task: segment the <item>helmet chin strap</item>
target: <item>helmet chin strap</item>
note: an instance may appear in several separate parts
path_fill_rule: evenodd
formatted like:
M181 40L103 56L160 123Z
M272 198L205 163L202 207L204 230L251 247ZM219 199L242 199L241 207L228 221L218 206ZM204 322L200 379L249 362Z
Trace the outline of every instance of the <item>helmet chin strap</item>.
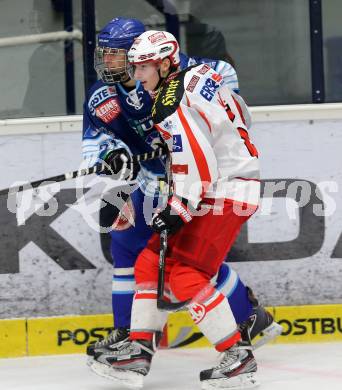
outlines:
M155 88L155 90L159 89L159 88L164 80L168 77L171 72L171 67L169 70L166 76L164 78L161 74L160 67L158 69L159 80Z

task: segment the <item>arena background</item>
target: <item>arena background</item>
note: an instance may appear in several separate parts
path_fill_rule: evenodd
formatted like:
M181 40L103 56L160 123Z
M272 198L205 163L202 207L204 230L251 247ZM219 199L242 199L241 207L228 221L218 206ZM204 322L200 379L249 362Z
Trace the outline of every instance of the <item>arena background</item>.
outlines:
M150 28L167 29L178 34L184 51L190 54L232 56L236 64L242 93L252 108L254 124L251 133L260 151L263 183L263 205L241 233L228 259L247 284L251 285L262 302L271 308L278 320L283 321L285 331L277 342L338 340L342 333L341 285L342 267L341 152L342 132L342 76L341 72L342 34L340 1L285 1L263 0L256 2L246 0L214 1L209 10L203 1L99 1L2 0L0 21L0 72L7 76L1 78L0 111L0 188L7 188L16 181L30 181L78 169L81 159L81 117L84 88L94 77L84 36L90 33L82 21L91 20L96 31L113 16L132 16L142 19ZM14 210L6 195L0 197L0 356L78 352L90 341L107 332L112 327L111 311L111 267L106 234L100 234L94 227L105 218L105 209L100 212L102 192L95 187L85 192L85 202L75 205L81 194L76 191L74 180L37 194L27 191ZM207 345L183 313L170 316L164 345ZM76 30L75 40L23 44L10 38L42 33ZM80 211L93 210L86 218Z

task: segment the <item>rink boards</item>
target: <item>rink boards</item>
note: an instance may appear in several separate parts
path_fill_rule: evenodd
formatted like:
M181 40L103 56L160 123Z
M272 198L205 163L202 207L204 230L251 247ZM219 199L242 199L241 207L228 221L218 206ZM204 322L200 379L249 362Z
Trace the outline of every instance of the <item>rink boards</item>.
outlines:
M44 318L29 318L0 320L0 357L11 357L59 354L84 353L87 344L107 335L112 330L112 314L102 314L100 315L74 316L48 317ZM267 308L273 313L274 317L284 328L283 334L272 343L293 343L342 341L342 305L311 305L309 306L283 306ZM171 348L196 348L211 346L193 323L188 312L170 313L161 346Z

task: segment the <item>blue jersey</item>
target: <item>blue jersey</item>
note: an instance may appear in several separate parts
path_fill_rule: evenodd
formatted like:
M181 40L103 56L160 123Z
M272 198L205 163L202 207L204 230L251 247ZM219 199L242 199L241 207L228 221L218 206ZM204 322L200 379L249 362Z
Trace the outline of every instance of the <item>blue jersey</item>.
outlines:
M106 85L101 81L97 81L90 89L84 106L83 127L83 139L82 146L83 156L89 166L93 165L104 158L109 151L124 147L132 154L139 154L151 151L156 148L161 141L158 131L154 127L151 116L152 100L148 92L143 87L139 81L132 90L126 90L120 83L110 86ZM141 190L146 194L153 196L157 191L158 179L164 176L164 168L163 159L141 162L141 170L137 178ZM205 58L191 57L181 54L181 68L183 69L198 63L207 63L223 76L224 82L237 92L238 86L236 72L231 65L222 61L216 61Z

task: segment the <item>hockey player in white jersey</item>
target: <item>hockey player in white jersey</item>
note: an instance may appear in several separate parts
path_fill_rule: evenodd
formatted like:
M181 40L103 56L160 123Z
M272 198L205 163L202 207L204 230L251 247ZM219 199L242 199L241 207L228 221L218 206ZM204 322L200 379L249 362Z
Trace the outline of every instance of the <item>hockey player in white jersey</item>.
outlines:
M151 225L156 234L152 236L146 248L140 253L135 266L135 274L137 289L133 303L130 338L115 353L102 356L111 365L112 375L125 382L134 377L137 382L147 375L154 352L152 346L153 333L163 328L167 314L158 310L156 306L159 251L159 234L166 229L170 235L166 260L166 286L179 301L189 301L187 307L194 321L206 337L223 356L220 364L200 373L202 388L251 388L257 385L255 374L257 367L250 345L243 343L228 301L210 282L211 277L216 273L233 243L243 223L247 221L258 207L260 190L258 152L249 138L243 113L248 111L245 103L226 86L222 85L222 77L207 65L199 65L179 72L179 46L172 34L160 31L148 31L139 36L128 53L133 76L142 83L145 89L152 91L159 87L152 110L153 120L167 145L171 155L173 184L172 192L165 208L154 215Z

